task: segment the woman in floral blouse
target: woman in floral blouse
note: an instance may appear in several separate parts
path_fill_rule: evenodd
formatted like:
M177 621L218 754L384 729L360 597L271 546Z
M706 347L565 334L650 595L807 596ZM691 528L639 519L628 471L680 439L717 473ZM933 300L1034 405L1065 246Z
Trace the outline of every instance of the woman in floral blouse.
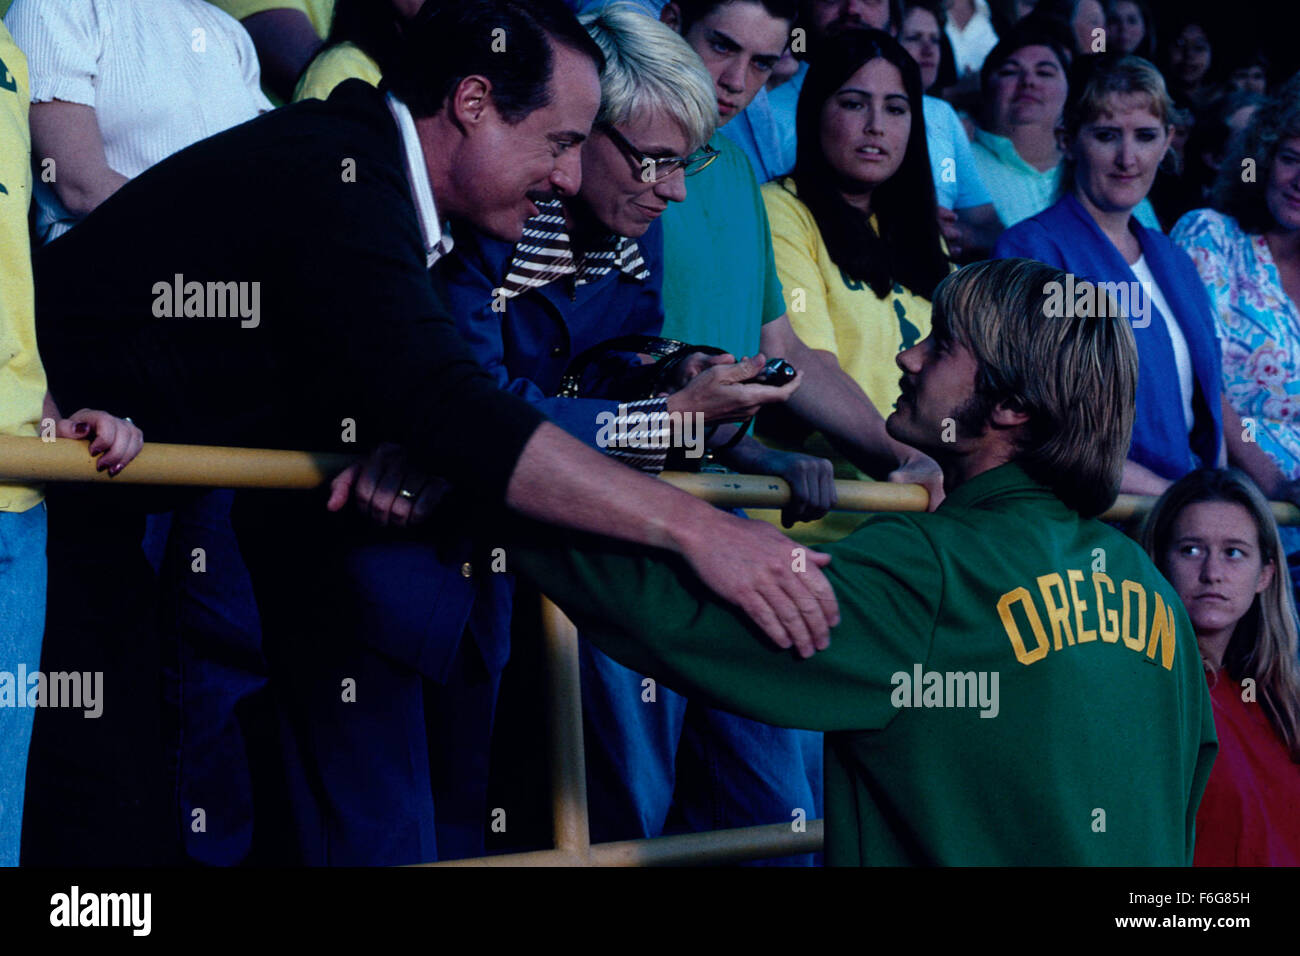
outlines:
M1220 170L1212 198L1213 208L1191 211L1177 223L1171 238L1190 254L1211 298L1221 342L1225 393L1260 450L1269 456L1295 488L1300 480L1300 80L1290 81L1255 117ZM1300 577L1295 555L1300 549L1300 529L1283 528L1283 542L1291 557L1292 578Z

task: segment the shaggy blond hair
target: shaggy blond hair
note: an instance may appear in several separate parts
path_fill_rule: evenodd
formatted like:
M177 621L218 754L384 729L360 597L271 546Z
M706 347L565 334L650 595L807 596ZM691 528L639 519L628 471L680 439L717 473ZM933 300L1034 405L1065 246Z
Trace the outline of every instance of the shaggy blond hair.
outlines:
M932 317L933 333L939 341L952 341L968 349L978 362L976 397L989 408L1000 401L1029 414L1028 427L1014 460L1080 514L1090 518L1106 510L1115 500L1130 442L1135 410L1138 356L1133 333L1117 309L1099 310L1107 315L1080 317L1053 317L1047 300L1066 283L1066 272L1026 259L1004 259L972 264L947 277L936 289Z

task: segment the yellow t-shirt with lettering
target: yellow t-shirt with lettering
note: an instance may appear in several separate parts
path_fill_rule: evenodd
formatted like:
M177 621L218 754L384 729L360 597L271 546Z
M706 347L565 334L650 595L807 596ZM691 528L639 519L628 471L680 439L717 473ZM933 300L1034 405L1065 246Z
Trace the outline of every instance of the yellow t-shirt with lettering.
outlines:
M28 228L28 211L31 195L30 137L28 124L29 92L27 62L4 25L0 23L0 435L37 437L47 383L38 353L34 324L34 300ZM24 512L42 501L39 487L0 484L0 511Z
M787 178L765 184L761 190L771 229L775 262L791 326L808 347L834 353L841 367L861 387L881 415L887 418L900 394L896 354L927 337L931 327L931 302L896 284L885 299L878 298L868 285L845 275L833 261L810 209L797 198L794 180ZM844 537L864 521L866 515L834 511L818 521L798 524L789 534L802 544L820 546ZM761 436L765 443L788 451L798 451L832 460L838 480L872 480L838 452L820 433L813 433L796 448L769 435ZM779 511L748 508L747 513L780 527Z
M881 414L887 417L900 394L899 381L901 374L895 362L896 355L930 335L931 302L896 283L885 299L878 298L867 284L848 277L833 261L810 209L797 198L792 178L764 184L762 193L771 227L776 267L784 292L789 319L796 333L810 348L828 351L837 356L840 365L862 388Z
M348 79L359 78L375 87L379 85L382 75L379 65L368 55L353 43L345 42L327 48L314 58L304 72L294 93L294 102L312 98L326 100L336 86Z

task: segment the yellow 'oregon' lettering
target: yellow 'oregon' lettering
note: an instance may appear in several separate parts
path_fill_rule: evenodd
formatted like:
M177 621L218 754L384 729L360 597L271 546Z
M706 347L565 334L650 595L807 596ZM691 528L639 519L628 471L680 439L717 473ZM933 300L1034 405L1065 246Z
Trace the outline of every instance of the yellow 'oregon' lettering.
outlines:
M1147 656L1154 662L1157 644L1161 644L1161 664L1167 671L1172 669L1175 653L1175 629L1173 608L1165 604L1158 590L1155 594L1155 608L1150 639L1147 649Z
M1122 634L1124 643L1130 648L1139 652L1144 649L1146 642L1146 591L1140 584L1127 579L1122 582ZM1137 594L1137 612L1138 634L1136 638L1131 637L1130 594Z
M1069 583L1071 599L1074 611L1075 627L1078 643L1083 643L1096 640L1097 635L1096 631L1083 628L1083 613L1087 608L1086 602L1080 599L1078 591L1078 584L1084 580L1084 575L1080 570L1070 569L1066 572Z
M1114 644L1119 638L1119 615L1116 610L1104 607L1102 595L1102 586L1103 582L1111 595L1115 595L1115 588L1109 576L1103 573L1097 572L1092 575L1096 594L1096 604L1099 623L1099 632L1102 640Z
M1085 628L1084 617L1090 606L1081 598L1080 587L1088 579L1082 570L1068 569L1063 573L1049 573L1037 577L1036 582L1052 634L1051 641L1031 591L1022 586L1002 594L997 604L997 611L1019 663L1028 665L1045 658L1050 650L1096 641L1098 635L1104 643L1118 643L1120 638L1129 649L1145 654L1152 663L1159 661L1166 670L1172 670L1176 656L1177 638L1174 605L1166 602L1161 592L1155 591L1154 615L1148 629L1148 591L1142 583L1126 579L1121 582L1118 594L1113 579L1104 572L1092 573L1092 585L1096 600L1097 629ZM1026 620L1034 636L1034 647L1027 648L1021 628ZM1015 605L1023 607L1024 622L1017 623ZM1110 604L1118 595L1120 606Z
M997 611L1012 644L1017 660L1027 665L1041 659L1047 655L1049 648L1048 640L1041 620L1034 606L1030 595L1026 588L1019 587L1002 595L997 603ZM1011 610L1013 604L1018 602L1022 605L1037 643L1033 651L1027 650Z
M1053 646L1056 651L1062 649L1062 631L1068 645L1073 646L1075 642L1069 622L1069 612L1066 602L1065 585L1059 573L1038 576L1037 581L1047 612L1048 619L1053 631ZM1058 592L1058 597L1054 599L1051 593L1052 588Z

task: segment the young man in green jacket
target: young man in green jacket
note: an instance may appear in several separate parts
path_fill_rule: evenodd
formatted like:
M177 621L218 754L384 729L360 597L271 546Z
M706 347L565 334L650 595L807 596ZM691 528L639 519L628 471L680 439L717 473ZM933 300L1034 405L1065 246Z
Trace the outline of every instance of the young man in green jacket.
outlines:
M808 659L772 647L738 609L711 596L679 562L594 537L568 539L576 548L523 547L513 556L516 569L533 577L597 645L622 663L711 704L769 723L826 732L826 860L834 865L1190 865L1196 812L1218 744L1192 627L1177 596L1134 541L1095 519L1115 498L1132 425L1138 359L1132 334L1122 318L1054 317L1043 306L1065 273L1024 259L972 265L946 279L935 295L932 337L899 355L904 393L887 422L892 436L933 456L943 468L948 496L935 513L880 514L822 554L792 551L792 566L823 565L841 606L842 622Z

